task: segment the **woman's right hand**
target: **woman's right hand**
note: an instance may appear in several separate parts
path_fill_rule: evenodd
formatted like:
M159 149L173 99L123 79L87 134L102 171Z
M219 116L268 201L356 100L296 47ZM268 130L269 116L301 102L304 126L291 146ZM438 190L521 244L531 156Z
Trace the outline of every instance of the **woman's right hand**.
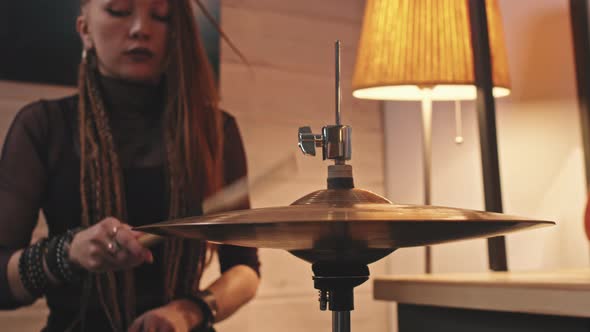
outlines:
M115 218L109 217L90 227L77 233L74 237L70 245L69 252L69 258L71 262L91 272L101 272L122 270L132 268L145 262L153 263L153 254L139 243L138 238L142 233L136 231L132 231L130 226L121 222Z

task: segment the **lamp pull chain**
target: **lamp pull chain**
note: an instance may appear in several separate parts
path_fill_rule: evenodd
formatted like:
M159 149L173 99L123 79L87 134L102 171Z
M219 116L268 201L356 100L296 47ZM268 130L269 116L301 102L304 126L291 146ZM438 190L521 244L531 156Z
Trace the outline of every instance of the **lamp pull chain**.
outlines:
M464 142L464 139L462 135L462 118L461 107L461 103L458 99L455 102L455 119L456 133L455 142L458 146Z

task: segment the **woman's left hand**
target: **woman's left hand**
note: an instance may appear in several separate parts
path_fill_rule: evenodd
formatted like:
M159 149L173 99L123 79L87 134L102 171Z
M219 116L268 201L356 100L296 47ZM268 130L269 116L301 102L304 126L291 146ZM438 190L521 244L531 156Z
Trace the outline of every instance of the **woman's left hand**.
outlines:
M146 312L135 320L127 332L188 332L193 328L201 324L203 318L199 307L191 301L185 300L175 300L164 306Z

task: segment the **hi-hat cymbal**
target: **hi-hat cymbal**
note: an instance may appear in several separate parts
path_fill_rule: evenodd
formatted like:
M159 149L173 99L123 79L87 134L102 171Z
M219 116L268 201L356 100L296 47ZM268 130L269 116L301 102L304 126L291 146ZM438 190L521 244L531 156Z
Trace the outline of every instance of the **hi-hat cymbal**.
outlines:
M398 248L436 244L459 240L495 236L523 229L553 225L551 221L533 220L504 214L455 208L411 205L395 205L383 197L362 189L327 189L311 193L294 202L291 206L234 211L168 221L135 228L141 231L161 235L205 240L216 243L249 247L281 249L287 250L298 257L313 263L318 262L357 263L368 264L386 256Z
M553 225L554 222L529 219L497 213L442 207L366 203L337 205L324 204L320 203L235 211L169 221L135 228L138 230L162 235L205 240L218 243L250 247L284 249L294 253L312 249L316 252L329 251L384 249L391 251L397 248L435 244L464 239L494 236L527 228Z

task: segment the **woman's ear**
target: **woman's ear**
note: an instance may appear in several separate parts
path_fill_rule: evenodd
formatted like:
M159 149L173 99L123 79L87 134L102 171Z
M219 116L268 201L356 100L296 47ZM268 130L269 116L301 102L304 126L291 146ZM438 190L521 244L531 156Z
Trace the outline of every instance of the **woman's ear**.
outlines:
M85 50L89 50L93 48L94 46L90 35L87 18L85 14L81 14L77 19L76 24L76 29L80 37L83 44L83 49Z

